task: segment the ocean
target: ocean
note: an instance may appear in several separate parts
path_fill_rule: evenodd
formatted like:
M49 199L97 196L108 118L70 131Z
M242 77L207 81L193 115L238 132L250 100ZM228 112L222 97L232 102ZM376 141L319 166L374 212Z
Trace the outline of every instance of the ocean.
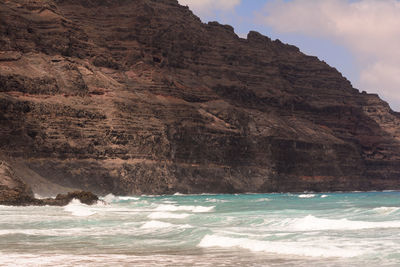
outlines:
M356 193L254 194L224 195L186 195L121 197L108 195L103 198L104 202L93 206L86 206L75 200L65 207L22 207L0 206L0 266L365 266L400 266L400 192L354 192Z

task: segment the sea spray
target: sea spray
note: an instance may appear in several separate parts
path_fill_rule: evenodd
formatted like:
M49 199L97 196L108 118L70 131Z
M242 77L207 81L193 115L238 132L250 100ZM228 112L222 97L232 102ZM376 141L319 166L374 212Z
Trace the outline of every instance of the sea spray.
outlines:
M72 215L77 216L90 216L96 213L96 212L91 209L90 206L83 204L78 200L77 199L73 199L68 205L64 207L64 210L71 213Z

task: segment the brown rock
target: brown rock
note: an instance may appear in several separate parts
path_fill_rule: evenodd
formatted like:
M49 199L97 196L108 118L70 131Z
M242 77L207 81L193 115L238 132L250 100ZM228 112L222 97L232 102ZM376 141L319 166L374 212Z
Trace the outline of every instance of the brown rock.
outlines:
M245 192L365 190L400 189L400 115L375 95L359 93L338 71L314 57L305 55L297 48L250 31L246 40L236 36L232 28L215 22L204 24L186 8L179 5L176 0L105 0L99 1L61 0L11 0L0 2L0 52L16 51L18 56L7 56L0 63L0 151L23 163L32 172L54 184L69 188L78 188L98 193L131 194L196 193L207 192L222 193Z
M15 173L11 166L6 162L0 159L0 205L10 205L19 206L38 205L42 206L45 205L60 206L64 206L68 204L71 200L75 199L79 200L83 204L91 205L96 204L99 199L96 195L90 192L80 191L70 192L66 194L58 194L55 199L50 198L46 199L38 199L34 198L32 191L29 186L20 179Z
M33 194L29 187L18 177L15 174L11 167L4 161L0 160L0 205L25 205L33 201Z
M71 200L76 199L80 201L82 203L87 205L91 205L96 204L99 199L96 195L90 192L80 191L74 191L76 192L72 192L65 194L58 194L55 199L55 202L59 205L64 206L62 205L67 205Z

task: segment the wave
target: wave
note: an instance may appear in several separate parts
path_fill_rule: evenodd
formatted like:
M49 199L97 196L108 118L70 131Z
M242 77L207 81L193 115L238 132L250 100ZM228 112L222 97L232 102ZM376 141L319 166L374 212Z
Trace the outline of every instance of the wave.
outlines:
M254 202L267 202L272 200L268 198L261 198L259 199L258 199Z
M123 201L127 202L128 201L133 201L141 199L139 197L121 196L116 196L110 193L101 199L107 203L115 203Z
M114 203L119 201L119 198L116 196L110 193L111 194L109 194L102 198L102 200L106 202L107 203Z
M192 194L186 194L178 192L177 192L172 195L174 196L212 196L217 195L212 193L208 193Z
M91 209L88 205L82 204L79 200L75 199L73 199L68 205L64 207L64 211L70 212L73 216L78 216L82 217L89 216L96 214L96 212Z
M353 221L345 219L329 219L319 218L309 215L303 218L297 219L284 220L283 225L285 226L285 230L306 231L334 230L356 230L378 228L400 228L400 221L371 222L367 221Z
M352 250L341 248L332 244L328 247L320 247L311 245L304 242L284 242L262 241L251 239L226 237L215 235L205 235L198 245L198 246L204 248L217 247L228 248L237 247L249 250L253 252L265 252L269 253L291 255L313 257L335 257L346 258L358 256L364 253L364 252L353 249Z
M168 228L172 227L184 229L186 228L190 228L194 227L188 224L171 224L171 223L154 220L152 220L143 224L140 228L141 229L155 229Z
M297 196L300 198L314 198L315 196L315 194L302 194Z
M173 226L173 224L165 222L158 221L154 220L147 222L141 226L142 229L159 228L167 228Z
M172 254L162 254L154 253L134 255L130 254L119 254L107 253L102 251L94 254L81 254L80 252L74 253L67 251L60 254L39 251L39 252L33 254L20 252L16 253L10 252L4 253L0 252L0 266L38 266L42 267L46 266L51 267L56 266L60 267L81 266L190 266L197 265L198 261L192 257L179 256ZM211 255L202 255L203 262L211 262L210 267L213 261L221 262L221 264L215 264L226 266L225 259L216 258Z
M161 212L154 212L150 214L149 213L148 218L153 219L170 219L168 218L175 219L182 219L187 217L191 215L190 214L182 213L178 214L180 213Z
M329 196L328 195L321 195L321 198L325 198Z
M84 228L64 228L66 229L60 228L62 229L14 229L0 230L0 236L5 235L14 235L18 234L22 235L37 236L69 236L97 235L97 233L90 232L90 233L84 231L88 230Z
M207 207L203 206L184 206L166 205L162 204L155 208L155 211L190 211L196 213L201 213L208 212L212 211L215 207L216 206L211 206Z
M207 199L204 201L211 203L224 203L229 202L228 200L216 199L212 198L214 199Z
M37 253L33 254L23 253L0 253L0 266L83 266L82 262L83 263L87 263L83 265L95 266L95 262L97 264L96 266L103 266L105 259L110 262L110 265L116 265L111 263L119 262L123 262L127 257L126 255L106 254L88 255L66 254L50 254Z
M374 211L381 214L390 214L398 211L399 209L400 211L400 207L381 207L377 208L374 208L373 211Z
M119 196L118 199L124 201L138 200L141 198L137 197L123 196Z
M164 201L163 202L163 203L168 204L175 204L178 202L174 201L166 200Z

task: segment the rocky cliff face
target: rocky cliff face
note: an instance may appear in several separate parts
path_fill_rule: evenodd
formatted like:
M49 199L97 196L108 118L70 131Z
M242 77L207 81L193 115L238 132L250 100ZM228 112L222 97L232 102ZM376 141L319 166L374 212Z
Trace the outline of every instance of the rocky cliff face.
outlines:
M22 178L32 183L39 179L64 187L90 190L99 193L129 194L194 193L209 192L222 193L245 192L363 190L400 189L400 116L376 95L360 93L337 71L315 57L307 56L294 47L250 31L246 39L238 38L230 26L213 23L204 24L188 9L179 5L176 0L87 0L0 0L0 152L4 157L24 166L26 175Z
M31 202L33 199L33 193L29 187L17 176L15 174L11 167L4 161L0 161L0 205L6 204L11 205L19 204L19 203L23 204Z
M34 205L38 205L42 206L46 205L57 206L64 206L70 203L71 200L76 199L85 204L90 205L96 204L99 200L97 196L90 192L78 191L70 192L67 194L58 194L55 198L39 199L35 198L33 193L31 187L24 182L16 173L13 169L7 162L0 160L0 205L14 205L19 206Z
M90 205L96 204L100 199L94 194L90 192L80 191L69 192L68 194L59 194L54 198L38 199L34 197L31 187L24 182L16 173L12 167L6 162L0 159L0 205L13 205L17 206L38 205L42 206L46 205L57 206L64 206L69 204L71 200L76 199L85 204Z

